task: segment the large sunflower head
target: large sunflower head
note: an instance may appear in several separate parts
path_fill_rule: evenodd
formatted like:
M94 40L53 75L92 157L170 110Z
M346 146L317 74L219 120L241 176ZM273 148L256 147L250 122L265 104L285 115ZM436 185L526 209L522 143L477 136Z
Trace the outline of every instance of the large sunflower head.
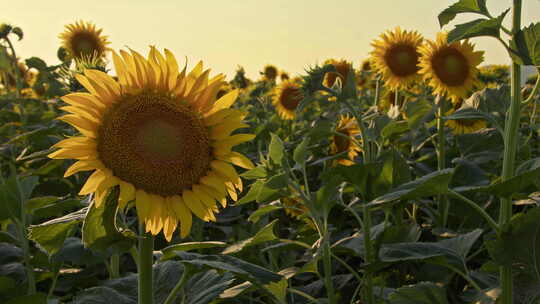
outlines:
M237 200L237 190L242 192L242 182L232 164L248 169L254 165L244 156L232 151L232 147L253 138L251 134L232 134L235 129L247 127L242 121L246 113L229 107L236 101L238 91L234 90L216 101L216 94L224 83L224 76L220 75L209 79L209 70L203 71L202 61L190 72L186 74L186 68L180 71L175 57L167 50L162 54L152 47L147 59L135 51L112 53L118 80L98 70L87 70L76 78L87 89L89 93L72 93L61 98L69 105L63 108L68 114L59 118L75 127L82 135L63 140L54 146L61 149L50 154L50 158L78 160L66 170L65 177L80 171L93 171L80 192L81 196L95 192L95 204L99 207L111 187L120 186L119 206L124 207L129 202L134 200L139 219L146 224L146 230L155 235L163 231L167 240L171 240L172 235L179 223L182 238L189 234L192 222L192 214L206 221L214 221L218 202L225 206L227 193L233 200Z
M288 120L294 119L296 110L303 98L303 95L301 87L297 82L290 80L285 80L278 86L274 90L274 94L272 102L281 118Z
M324 75L323 82L322 84L326 87L331 88L335 83L338 77L343 85L345 85L348 76L351 71L352 73L352 64L345 60L341 60L329 59L324 62L325 65L333 65L337 72L329 72Z
M355 138L360 132L358 125L354 117L351 117L347 115L342 115L335 129L336 134L332 136L331 140L330 149L330 154L333 155L339 154L347 151L347 157L340 158L335 161L335 164L340 164L348 166L354 164L354 159L358 154L361 150L356 141L354 141L350 138Z
M97 29L93 23L81 21L78 21L73 24L69 24L65 26L66 30L58 36L62 41L62 45L70 54L74 58L86 58L90 57L103 58L109 49L107 46L110 42L107 40L107 36L102 35L102 29Z
M418 78L418 66L420 54L417 50L422 43L423 39L419 32L402 30L399 26L392 31L388 31L382 34L379 39L372 42L374 49L371 53L373 70L380 74L386 85L392 89L398 89L405 88Z
M447 33L442 32L437 35L436 41L427 41L420 49L421 56L420 61L420 73L433 89L435 93L442 96L446 96L455 102L461 98L466 98L467 93L478 83L478 70L477 66L483 61L483 51L474 51L474 46L467 40L460 42L454 42L450 44L447 41Z
M263 70L262 74L266 80L273 81L275 81L276 77L277 77L279 72L277 68L273 65L266 65Z

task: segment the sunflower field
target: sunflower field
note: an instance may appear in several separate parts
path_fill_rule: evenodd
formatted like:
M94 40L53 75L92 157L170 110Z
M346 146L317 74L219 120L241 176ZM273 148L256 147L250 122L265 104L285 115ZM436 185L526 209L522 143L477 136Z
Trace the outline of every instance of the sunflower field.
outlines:
M229 77L212 71L201 62L189 65L163 46L151 46L147 50L111 49L107 31L86 20L66 25L57 54L60 64L51 66L38 57L18 58L17 45L24 37L23 28L4 23L0 25L0 303L185 304L235 303L305 304L361 304L540 303L540 78L537 74L522 80L521 66L540 68L540 23L521 25L522 0L513 0L508 11L493 17L485 0L457 0L437 16L442 30L434 37L424 37L414 29L392 28L371 39L372 50L361 63L335 57L308 67L302 75L292 75L271 64L262 64L259 79L249 79L241 66ZM508 52L508 65L483 65L485 51L475 47L474 37L495 37ZM455 25L455 16L473 12L469 22Z

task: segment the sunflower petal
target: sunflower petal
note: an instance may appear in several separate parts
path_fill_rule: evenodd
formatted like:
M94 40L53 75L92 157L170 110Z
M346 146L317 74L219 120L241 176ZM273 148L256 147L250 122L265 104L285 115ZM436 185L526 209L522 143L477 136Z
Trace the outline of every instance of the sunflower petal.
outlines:
M190 232L192 224L192 214L185 204L183 200L180 196L176 195L170 198L170 203L176 215L177 219L179 219L181 227L181 237L185 239Z

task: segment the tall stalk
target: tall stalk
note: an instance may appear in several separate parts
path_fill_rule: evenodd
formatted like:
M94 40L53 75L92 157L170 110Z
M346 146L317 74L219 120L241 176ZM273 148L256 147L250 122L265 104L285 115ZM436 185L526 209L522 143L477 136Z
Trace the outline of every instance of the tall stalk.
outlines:
M444 120L444 106L445 100L442 96L437 96L436 100L437 108L437 137L438 141L437 148L437 169L442 170L446 168L446 138ZM441 228L445 228L447 224L448 215L449 211L449 205L447 197L444 195L439 195L438 198L439 220L439 224Z
M505 143L504 153L502 175L502 181L508 180L514 175L516 152L519 140L519 129L521 106L520 80L521 67L517 63L513 62L511 72L511 104L507 116L504 135L504 145ZM502 292L501 304L512 304L513 300L512 289L513 291L512 272L512 265L500 267L500 277ZM512 203L511 199L503 198L501 201L499 219L499 227L503 228L509 221L512 216ZM521 29L521 16L522 0L513 0L512 23L512 36Z
M138 273L139 271L138 290L138 304L153 304L153 275L152 271L153 259L154 237L150 234L142 232L144 231L143 224L140 224L139 231L140 231L139 240L139 256L138 254L139 261L138 266L139 264Z
M11 51L12 59L13 72L15 77L16 87L16 97L19 98L20 96L20 92L22 87L21 80L21 75L19 74L19 70L17 62L17 58L15 50L12 43L8 37L3 38L5 39L8 44Z

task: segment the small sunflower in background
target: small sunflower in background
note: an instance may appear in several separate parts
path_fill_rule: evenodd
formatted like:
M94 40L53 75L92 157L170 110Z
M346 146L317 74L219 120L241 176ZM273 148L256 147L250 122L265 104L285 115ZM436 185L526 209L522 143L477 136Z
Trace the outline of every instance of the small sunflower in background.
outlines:
M289 216L294 218L299 219L305 214L308 212L308 208L303 204L301 199L299 197L295 196L289 196L291 197L287 197L280 199L280 200L284 208L285 213Z
M264 68L262 73L261 73L265 79L271 81L275 81L277 77L279 72L277 68L273 65L266 65Z
M347 115L341 115L337 125L334 131L337 133L342 134L340 135L334 134L331 139L330 150L330 154L333 155L339 154L347 151L347 157L335 160L334 165L341 164L347 166L353 165L355 158L361 150L356 141L354 141L350 138L354 138L361 133L360 132L358 125L354 117L351 117Z
M372 70L371 67L371 61L370 59L366 59L362 61L360 69L361 72L370 72Z
M274 94L272 102L277 111L278 115L283 119L287 120L291 120L295 118L295 112L298 106L303 99L303 95L301 87L296 81L289 80L285 80L278 86L274 90Z
M398 97L398 105L396 105L396 92L397 91L393 90L385 89L381 95L381 97L378 102L377 107L380 111L387 111L391 109L393 107L398 107L402 105L405 101L405 97L402 93Z
M352 68L352 64L345 60L341 60L329 59L324 62L324 65L333 65L337 72L327 72L324 76L322 85L328 88L332 88L339 78L343 87L347 80L347 78L350 72L354 72Z
M218 211L217 201L225 208L227 193L234 201L242 190L242 182L233 165L245 168L253 168L251 161L241 154L232 151L232 147L255 138L252 134L232 134L236 129L248 127L243 121L246 112L230 108L237 98L238 90L233 91L216 100L216 94L224 83L224 76L220 74L209 80L209 70L204 71L202 61L188 74L185 69L180 71L174 55L165 48L164 55L152 47L147 58L134 51L113 53L113 59L118 81L101 71L88 69L75 77L87 89L89 93L72 93L61 98L69 105L61 109L70 113L58 119L73 125L82 135L68 138L54 145L58 150L48 155L54 159L74 159L78 160L64 172L66 177L81 171L93 171L81 190L80 195L94 193L96 207L100 206L110 189L116 186L120 188L119 207L124 208L129 202L134 200L139 221L145 223L146 231L156 235L162 231L169 242L178 225L183 238L190 233L193 215L207 221L215 221L215 215Z
M510 65L497 65L487 65L479 67L479 71L478 78L484 87L492 88L508 83L510 79Z
M371 53L372 58L371 63L374 71L379 74L388 87L394 90L399 89L403 89L419 78L419 67L418 66L420 55L418 48L420 47L423 41L422 37L418 32L402 30L399 26L392 31L388 31L382 34L379 39L372 42L374 49Z
M283 81L289 80L290 78L289 74L286 72L281 72L280 75L280 80Z
M107 45L111 43L107 40L107 36L102 35L102 29L97 29L93 23L81 21L78 21L73 24L69 24L65 26L66 30L58 36L62 41L62 47L66 49L73 58L77 59L93 57L103 59L109 49Z
M454 42L449 44L447 41L447 33L441 31L437 36L435 41L428 40L420 49L420 73L423 77L434 90L434 93L451 99L452 103L456 103L462 98L466 98L469 91L473 89L478 83L478 70L477 66L483 61L483 51L474 51L474 46L467 40L460 42Z

